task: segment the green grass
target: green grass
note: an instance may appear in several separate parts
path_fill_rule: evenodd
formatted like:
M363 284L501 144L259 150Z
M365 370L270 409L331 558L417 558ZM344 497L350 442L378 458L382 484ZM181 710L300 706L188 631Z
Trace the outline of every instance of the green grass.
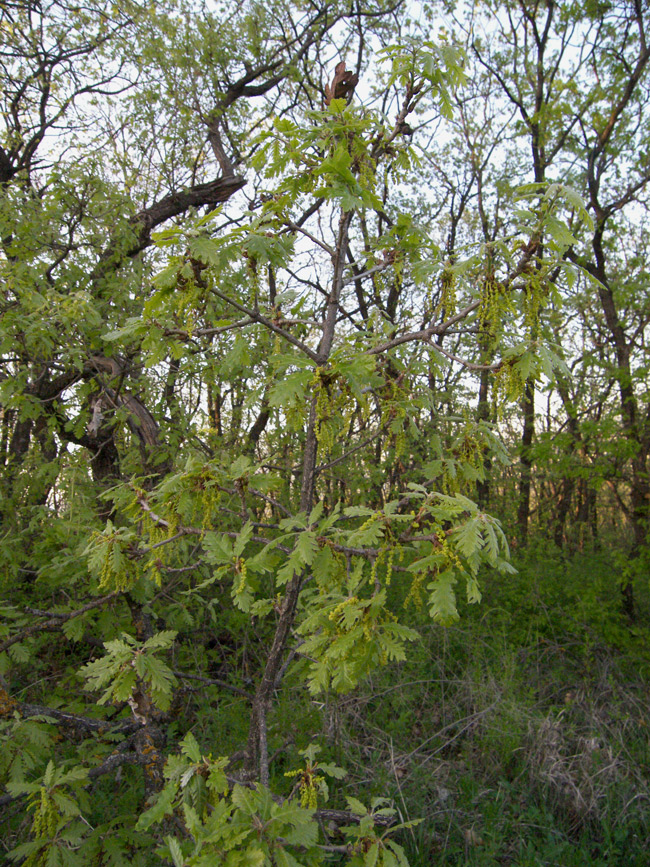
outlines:
M327 741L338 762L349 769L349 790L390 797L404 819L420 817L424 820L401 838L413 867L512 865L518 867L647 865L650 848L650 630L628 623L621 613L612 564L602 553L572 557L532 551L519 560L517 576L496 579L486 575L484 602L478 607L464 606L460 625L449 629L421 624L422 641L412 649L408 662L378 675L355 696L334 698L323 709ZM641 610L648 608L647 589L640 580L636 592Z

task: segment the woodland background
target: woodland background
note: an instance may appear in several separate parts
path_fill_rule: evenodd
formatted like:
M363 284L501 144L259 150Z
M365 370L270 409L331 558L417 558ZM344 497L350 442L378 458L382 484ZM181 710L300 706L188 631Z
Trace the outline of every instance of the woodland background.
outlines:
M643 865L650 845L648 586L650 485L648 207L650 172L650 13L641 1L485 0L481 3L286 0L165 4L3 0L0 6L0 281L0 709L1 845L10 862L29 865L421 865Z

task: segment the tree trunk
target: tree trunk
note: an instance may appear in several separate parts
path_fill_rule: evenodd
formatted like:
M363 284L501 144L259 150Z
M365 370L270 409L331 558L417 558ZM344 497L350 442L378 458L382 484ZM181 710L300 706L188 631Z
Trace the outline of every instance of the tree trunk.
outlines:
M524 422L521 442L520 463L519 501L517 519L518 533L521 544L525 545L527 541L529 523L531 492L532 470L532 446L535 420L534 403L535 390L533 381L530 379L526 381L522 403L522 407Z
M480 421L487 421L489 418L489 370L483 369L480 375L477 415ZM483 462L483 467L485 475L485 479L477 481L477 499L479 507L484 510L488 509L490 496L489 476L491 465L489 459L485 458Z

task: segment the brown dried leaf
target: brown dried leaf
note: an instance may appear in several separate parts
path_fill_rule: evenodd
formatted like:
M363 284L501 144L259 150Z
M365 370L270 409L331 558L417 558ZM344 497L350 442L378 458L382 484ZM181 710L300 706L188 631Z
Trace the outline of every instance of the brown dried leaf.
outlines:
M325 105L329 106L332 100L344 98L349 102L356 86L359 80L357 74L351 71L346 69L345 61L341 61L335 66L334 76L331 84L325 84Z

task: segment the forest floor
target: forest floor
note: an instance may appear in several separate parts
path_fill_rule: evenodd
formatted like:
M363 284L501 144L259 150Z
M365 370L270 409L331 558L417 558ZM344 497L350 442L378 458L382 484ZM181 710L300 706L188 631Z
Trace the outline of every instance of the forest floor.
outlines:
M640 866L650 863L650 640L647 578L636 581L637 621L631 625L619 610L620 587L615 586L616 565L607 554L576 554L570 558L544 548L519 557L517 576L486 578L484 597L480 606L465 606L458 627L419 626L423 640L412 648L408 661L376 675L360 692L328 700L321 710L326 743L337 763L347 768L350 790L365 795L390 797L402 820L421 819L421 824L402 833L401 841L413 867L436 865L515 865L519 867Z

